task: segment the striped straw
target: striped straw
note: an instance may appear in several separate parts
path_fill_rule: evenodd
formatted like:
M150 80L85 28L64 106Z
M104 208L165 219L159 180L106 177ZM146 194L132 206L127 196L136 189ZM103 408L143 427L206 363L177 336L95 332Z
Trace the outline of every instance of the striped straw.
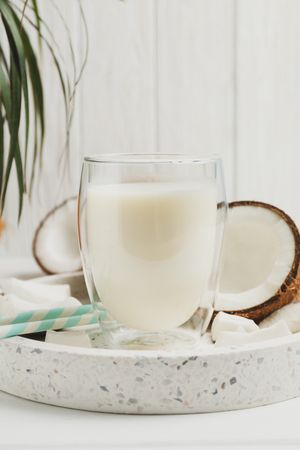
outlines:
M26 311L11 317L0 316L0 326L10 324L22 323L25 322L42 320L55 319L61 317L82 315L88 313L92 313L93 309L92 305L88 304L88 305L77 306L73 307L59 307L50 309L48 308L44 308Z
M40 332L50 330L55 330L64 328L70 328L75 326L95 324L99 321L94 314L83 314L85 315L80 315L39 321L18 323L8 325L4 325L0 327L0 339L6 338L14 336Z
M107 314L105 310L94 313L92 305L80 305L82 306L70 307L62 307L50 309L40 309L23 312L13 317L0 317L0 339L23 334L35 333L50 330L65 328L69 328L82 325L95 324L98 322L98 316L103 319L105 319Z

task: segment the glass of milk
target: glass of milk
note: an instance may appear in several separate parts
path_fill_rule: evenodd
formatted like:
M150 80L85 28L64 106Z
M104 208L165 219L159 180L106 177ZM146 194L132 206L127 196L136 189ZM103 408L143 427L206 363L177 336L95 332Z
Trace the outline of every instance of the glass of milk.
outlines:
M79 236L85 279L91 301L99 315L102 332L109 337L111 346L134 348L155 348L156 343L189 340L184 332L188 322L200 334L204 332L210 320L216 293L220 252L227 207L223 180L222 161L217 157L198 157L175 154L107 154L84 158L78 207Z

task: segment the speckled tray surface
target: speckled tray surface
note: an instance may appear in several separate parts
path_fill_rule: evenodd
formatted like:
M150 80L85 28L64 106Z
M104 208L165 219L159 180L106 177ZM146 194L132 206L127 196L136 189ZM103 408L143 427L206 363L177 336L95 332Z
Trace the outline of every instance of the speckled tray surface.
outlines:
M32 338L16 337L0 341L0 389L17 396L36 401L65 407L104 412L143 414L175 414L230 410L257 406L282 401L300 395L300 333L263 343L233 348L204 346L196 350L166 351L118 350L71 347L46 343ZM87 299L82 274L68 276L48 277L47 282L60 283L67 282L71 284L72 294L85 302Z

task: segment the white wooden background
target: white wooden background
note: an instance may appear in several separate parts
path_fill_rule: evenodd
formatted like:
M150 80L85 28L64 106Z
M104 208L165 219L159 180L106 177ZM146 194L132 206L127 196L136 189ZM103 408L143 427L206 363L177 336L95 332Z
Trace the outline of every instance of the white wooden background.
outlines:
M38 222L48 210L61 200L77 191L82 155L99 152L218 152L224 159L228 199L256 199L271 202L286 210L300 225L300 210L298 196L298 174L300 166L300 0L81 0L89 28L90 48L88 64L77 96L76 113L72 135L71 155L68 175L60 184L57 163L63 140L63 113L57 85L49 59L44 57L42 63L46 89L48 130L42 179L36 195L26 209L21 225L17 227L15 217L17 199L15 188L11 186L6 213L7 229L0 241L0 255L24 255L30 253L32 234ZM82 58L84 42L77 0L59 0L58 4L70 27L75 44L78 61ZM66 54L67 44L59 27L57 17L50 0L41 0L42 11Z

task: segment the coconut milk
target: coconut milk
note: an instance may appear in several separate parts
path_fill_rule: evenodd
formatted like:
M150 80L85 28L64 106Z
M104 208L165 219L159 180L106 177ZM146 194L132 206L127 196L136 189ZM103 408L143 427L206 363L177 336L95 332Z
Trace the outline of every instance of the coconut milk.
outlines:
M116 320L129 327L149 331L158 331L174 328L188 320L200 304L207 288L213 257L217 211L216 188L212 184L150 182L152 183L129 183L110 185L89 186L87 196L87 213L88 249L95 286L102 303Z

